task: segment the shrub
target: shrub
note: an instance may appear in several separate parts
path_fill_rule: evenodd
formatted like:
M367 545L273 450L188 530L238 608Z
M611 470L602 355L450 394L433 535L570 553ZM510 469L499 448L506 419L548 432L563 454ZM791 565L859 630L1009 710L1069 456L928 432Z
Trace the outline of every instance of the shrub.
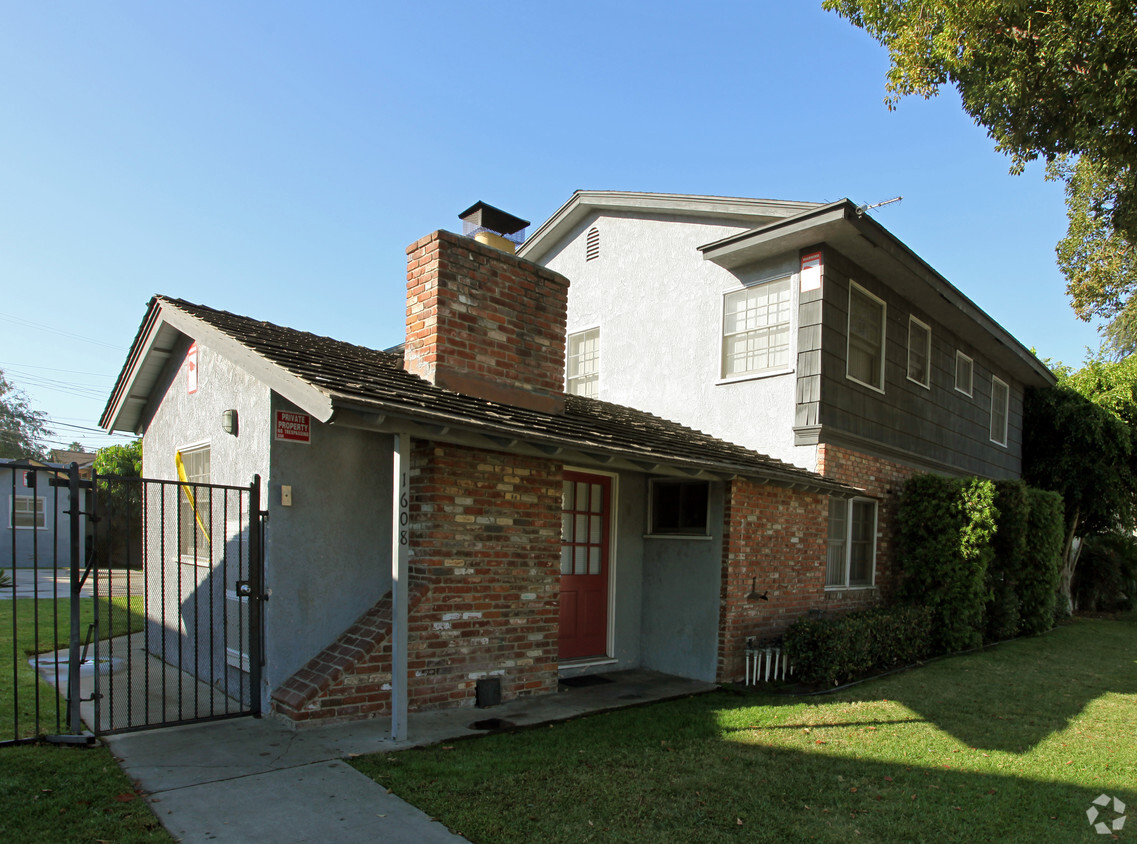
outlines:
M986 641L998 641L1011 638L1019 634L1021 621L1019 588L1027 568L1027 540L1030 504L1027 485L1020 481L997 481L995 485L995 506L998 512L997 528L991 542L993 553L989 562L986 579L989 598L986 608Z
M1109 534L1088 538L1080 556L1073 582L1073 592L1079 610L1108 612L1127 611L1134 608L1134 601L1137 590L1137 540L1127 535Z
M901 495L898 515L900 568L904 574L899 595L909 604L929 606L933 612L933 647L938 652L951 652L976 647L982 643L988 597L987 573L993 553L991 542L996 527L995 486L993 482L976 478L954 479L931 475L919 475L907 480Z
M1066 601L1056 602L1065 529L1062 497L1058 493L1028 487L1029 510L1025 564L1019 585L1021 632L1025 634L1038 634L1050 629L1056 620L1056 608L1060 605L1064 610Z
M803 682L835 685L870 672L910 664L925 658L930 654L933 613L928 607L897 606L859 611L829 619L800 618L787 629L784 639L786 650L798 676Z

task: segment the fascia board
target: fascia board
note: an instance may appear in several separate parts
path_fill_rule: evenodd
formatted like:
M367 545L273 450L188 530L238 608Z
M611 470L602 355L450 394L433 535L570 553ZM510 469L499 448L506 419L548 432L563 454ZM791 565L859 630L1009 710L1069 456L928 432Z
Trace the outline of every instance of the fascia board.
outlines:
M205 345L248 373L301 409L322 422L326 422L332 417L334 410L330 395L264 357L225 332L167 302L162 302L161 318L173 327Z
M150 302L146 313L115 383L99 421L99 426L108 431L124 431L135 432L137 419L141 414L141 408L148 398L135 395L135 390L142 372L152 365L156 356L161 357L165 350L156 347L161 333L162 323L159 317L160 304L155 297ZM148 395L150 386L144 385L142 391Z
M558 242L560 234L570 230L590 213L663 214L711 218L752 225L764 219L793 216L816 207L817 203L806 202L697 195L615 191L578 191L530 236L517 252L519 256L532 261L538 261Z
M830 245L873 274L992 359L1011 368L1024 383L1042 386L1055 384L1054 374L1013 336L901 241L870 216L857 213L853 203L848 199L698 247L705 258L727 269L733 269L764 258L824 243ZM953 309L945 312L940 305L948 303Z

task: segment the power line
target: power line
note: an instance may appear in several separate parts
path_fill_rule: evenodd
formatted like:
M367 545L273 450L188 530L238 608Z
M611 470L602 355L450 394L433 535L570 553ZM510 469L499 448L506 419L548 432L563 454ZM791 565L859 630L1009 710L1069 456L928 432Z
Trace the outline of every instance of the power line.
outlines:
M17 324L36 328L40 330L105 347L122 352L126 351L125 347L59 329L52 326L39 323L13 315L0 312L0 319Z

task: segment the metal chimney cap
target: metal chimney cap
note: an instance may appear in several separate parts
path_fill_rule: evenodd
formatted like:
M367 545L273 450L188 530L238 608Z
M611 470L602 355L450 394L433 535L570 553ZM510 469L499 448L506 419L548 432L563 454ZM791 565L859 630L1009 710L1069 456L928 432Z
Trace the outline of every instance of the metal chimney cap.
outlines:
M482 201L479 201L460 214L459 218L469 227L493 232L504 236L514 234L528 227L530 222L505 212Z

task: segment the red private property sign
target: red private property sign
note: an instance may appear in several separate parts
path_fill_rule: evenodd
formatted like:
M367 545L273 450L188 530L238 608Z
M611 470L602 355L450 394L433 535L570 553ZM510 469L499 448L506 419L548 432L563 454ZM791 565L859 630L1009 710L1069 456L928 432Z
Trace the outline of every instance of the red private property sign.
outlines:
M310 414L296 413L278 410L276 414L275 425L275 440L305 443L310 443L311 429Z

